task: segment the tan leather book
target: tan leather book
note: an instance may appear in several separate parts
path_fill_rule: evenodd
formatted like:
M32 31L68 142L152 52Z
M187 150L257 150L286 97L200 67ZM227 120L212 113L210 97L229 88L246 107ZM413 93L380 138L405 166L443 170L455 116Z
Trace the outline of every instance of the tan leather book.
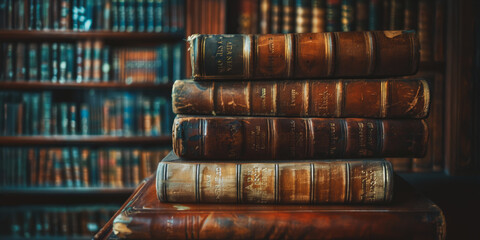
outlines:
M191 62L194 79L289 79L345 77L384 76L394 76L414 74L417 70L419 58L419 46L415 31L368 31L366 32L341 32L281 34L245 35L201 35L197 34L189 36Z
M172 104L174 113L180 114L215 115L279 116L324 117L357 117L380 118L425 118L429 111L430 94L429 85L425 79L400 80L384 79L380 80L368 79L356 79L346 80L340 79L327 81L305 80L251 81L207 81L179 80L174 83L172 93Z
M243 159L256 160L268 160L272 159L281 160L317 159L372 157L420 157L424 155L428 136L428 129L424 120L387 120L352 118L294 118L272 117L233 117L193 116L177 115L173 127L173 149L177 155L183 158L215 160L224 159L239 160Z
M350 205L340 204L318 205L272 205L250 204L193 204L163 203L157 200L155 185L155 175L140 184L133 194L105 226L95 235L94 239L252 239L445 239L446 233L445 218L440 208L429 200L415 191L410 185L400 178L395 178L394 191L395 195L391 203L387 205Z
M220 162L193 162L179 158L172 152L160 162L157 169L156 187L158 199L163 202L196 203L245 203L268 204L314 204L337 203L347 204L351 203L362 204L383 203L391 201L393 190L392 168L389 162L382 160L347 160L325 161L290 161L228 162L228 160Z

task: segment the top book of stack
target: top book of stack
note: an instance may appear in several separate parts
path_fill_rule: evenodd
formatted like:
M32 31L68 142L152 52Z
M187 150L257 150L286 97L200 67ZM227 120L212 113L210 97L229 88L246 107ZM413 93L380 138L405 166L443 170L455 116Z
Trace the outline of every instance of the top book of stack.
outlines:
M410 75L417 73L419 62L419 43L414 31L369 31L365 32L340 32L249 35L245 34L231 35L193 35L189 37L192 71L193 77L198 80L217 79L309 79L332 78L369 77L380 77Z

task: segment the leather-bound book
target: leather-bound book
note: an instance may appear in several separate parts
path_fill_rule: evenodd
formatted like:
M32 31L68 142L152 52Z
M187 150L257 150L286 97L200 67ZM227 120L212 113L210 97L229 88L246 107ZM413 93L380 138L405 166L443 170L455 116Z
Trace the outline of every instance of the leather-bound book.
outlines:
M428 83L425 79L398 80L384 79L380 80L370 79L341 79L324 81L308 80L287 81L289 80L269 81L208 81L178 80L173 84L172 97L173 112L178 114L209 115L280 116L325 117L358 117L381 118L422 118L427 116L429 110L430 94Z
M306 33L311 31L311 4L310 0L296 0L295 4L296 16L296 23L295 32L300 33Z
M271 3L271 31L269 32L274 33L281 33L282 31L282 17L281 19L282 7L281 0L272 0Z
M283 9L282 14L282 32L285 33L290 33L294 32L294 1L292 0L282 0L283 5L282 8Z
M354 27L355 23L354 21L356 12L355 11L355 1L353 0L342 0L341 7L341 12L340 10L341 16L340 20L341 24L341 30L344 32L352 31L356 29Z
M328 32L332 32L339 31L340 29L341 14L340 16L341 9L341 0L326 0L326 31Z
M369 11L368 0L358 0L356 1L355 18L355 22L356 20L355 26L355 30L358 31L363 31L368 30Z
M271 12L271 0L260 0L260 32L261 34L265 34L270 33L271 29L271 18L270 20Z
M395 178L394 190L395 194L390 205L278 205L232 204L193 204L163 203L157 200L155 185L155 175L140 184L132 195L112 218L93 238L98 239L259 239L444 239L446 235L446 228L444 215L439 207L415 191L410 185L400 178Z
M180 159L172 152L160 162L157 169L156 187L158 199L163 202L196 203L245 203L268 204L315 204L336 203L345 204L354 203L361 204L384 203L391 201L393 190L392 168L389 162L382 160L347 160L325 161L291 161L227 162L196 162Z
M254 160L271 160L325 159L338 158L375 157L420 157L424 155L428 136L427 126L424 120L387 120L352 118L293 118L271 117L233 117L193 116L177 115L173 125L173 149L178 156L189 159L222 160L226 159L237 160L245 159Z
M419 45L415 33L411 31L374 31L370 32L301 33L295 34L235 35L193 35L189 37L191 62L193 75L196 79L294 79L305 78L351 77L374 76L393 76L414 74L417 70L419 57Z
M312 0L312 27L311 32L315 33L320 32L325 32L326 28L326 10L325 1L321 0Z
M419 42L421 46L420 51L420 60L423 62L428 62L433 60L433 44L434 22L434 6L432 0L420 0L418 3L418 34Z

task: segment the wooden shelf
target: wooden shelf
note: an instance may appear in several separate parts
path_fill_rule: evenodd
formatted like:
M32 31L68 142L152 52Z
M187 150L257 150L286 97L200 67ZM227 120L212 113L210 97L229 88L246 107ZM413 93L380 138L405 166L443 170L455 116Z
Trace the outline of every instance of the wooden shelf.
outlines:
M76 90L99 89L131 89L146 90L167 91L171 91L173 83L160 84L146 83L136 83L128 84L116 82L97 82L75 83L67 83L37 82L27 82L23 81L13 82L0 82L0 89L11 90Z
M0 194L6 194L13 195L11 194L20 195L54 195L58 194L65 195L63 194L74 195L87 195L92 194L99 195L103 194L107 195L114 194L131 194L135 188L133 187L116 188L112 187L111 188L105 187L52 187L4 187L0 189Z
M130 146L130 145L141 146L170 146L172 141L171 136L146 137L147 136L133 136L129 137L123 136L114 136L92 135L88 136L76 135L67 136L59 135L55 135L51 136L0 136L0 146L17 146L40 145L57 146L82 145L121 146L125 147L125 145Z
M101 39L106 40L115 40L115 42L120 42L125 41L132 42L130 41L153 42L157 43L162 42L174 42L183 40L185 37L183 33L167 33L145 32L124 32L102 31L87 31L85 32L69 30L35 30L31 31L27 30L2 30L0 33L0 40L8 41L9 40L17 41L21 40L36 41L48 41L71 40Z

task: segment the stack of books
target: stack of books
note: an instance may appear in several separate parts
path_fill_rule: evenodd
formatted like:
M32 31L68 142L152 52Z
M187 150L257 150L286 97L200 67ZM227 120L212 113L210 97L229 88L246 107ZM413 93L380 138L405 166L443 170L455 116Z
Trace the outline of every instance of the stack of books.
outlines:
M394 194L392 165L381 157L420 157L425 153L428 131L424 119L428 115L429 99L429 87L424 79L391 79L386 77L410 75L417 71L419 59L418 39L413 31L376 31L368 32L287 34L267 35L193 35L189 39L194 80L181 80L174 83L172 94L172 106L177 116L172 127L173 151L159 163L155 181L157 204L151 203L152 193L142 193L135 196L114 220L113 231L120 238L250 239L343 238L409 238L434 235L442 237L444 224L441 211L431 206L415 215L407 208L399 215L389 206ZM438 218L433 221L424 222L421 215L426 212ZM317 206L326 204L337 206L329 209ZM146 182L147 191L152 188L152 182ZM356 231L345 231L348 225ZM423 227L414 228L418 223Z

